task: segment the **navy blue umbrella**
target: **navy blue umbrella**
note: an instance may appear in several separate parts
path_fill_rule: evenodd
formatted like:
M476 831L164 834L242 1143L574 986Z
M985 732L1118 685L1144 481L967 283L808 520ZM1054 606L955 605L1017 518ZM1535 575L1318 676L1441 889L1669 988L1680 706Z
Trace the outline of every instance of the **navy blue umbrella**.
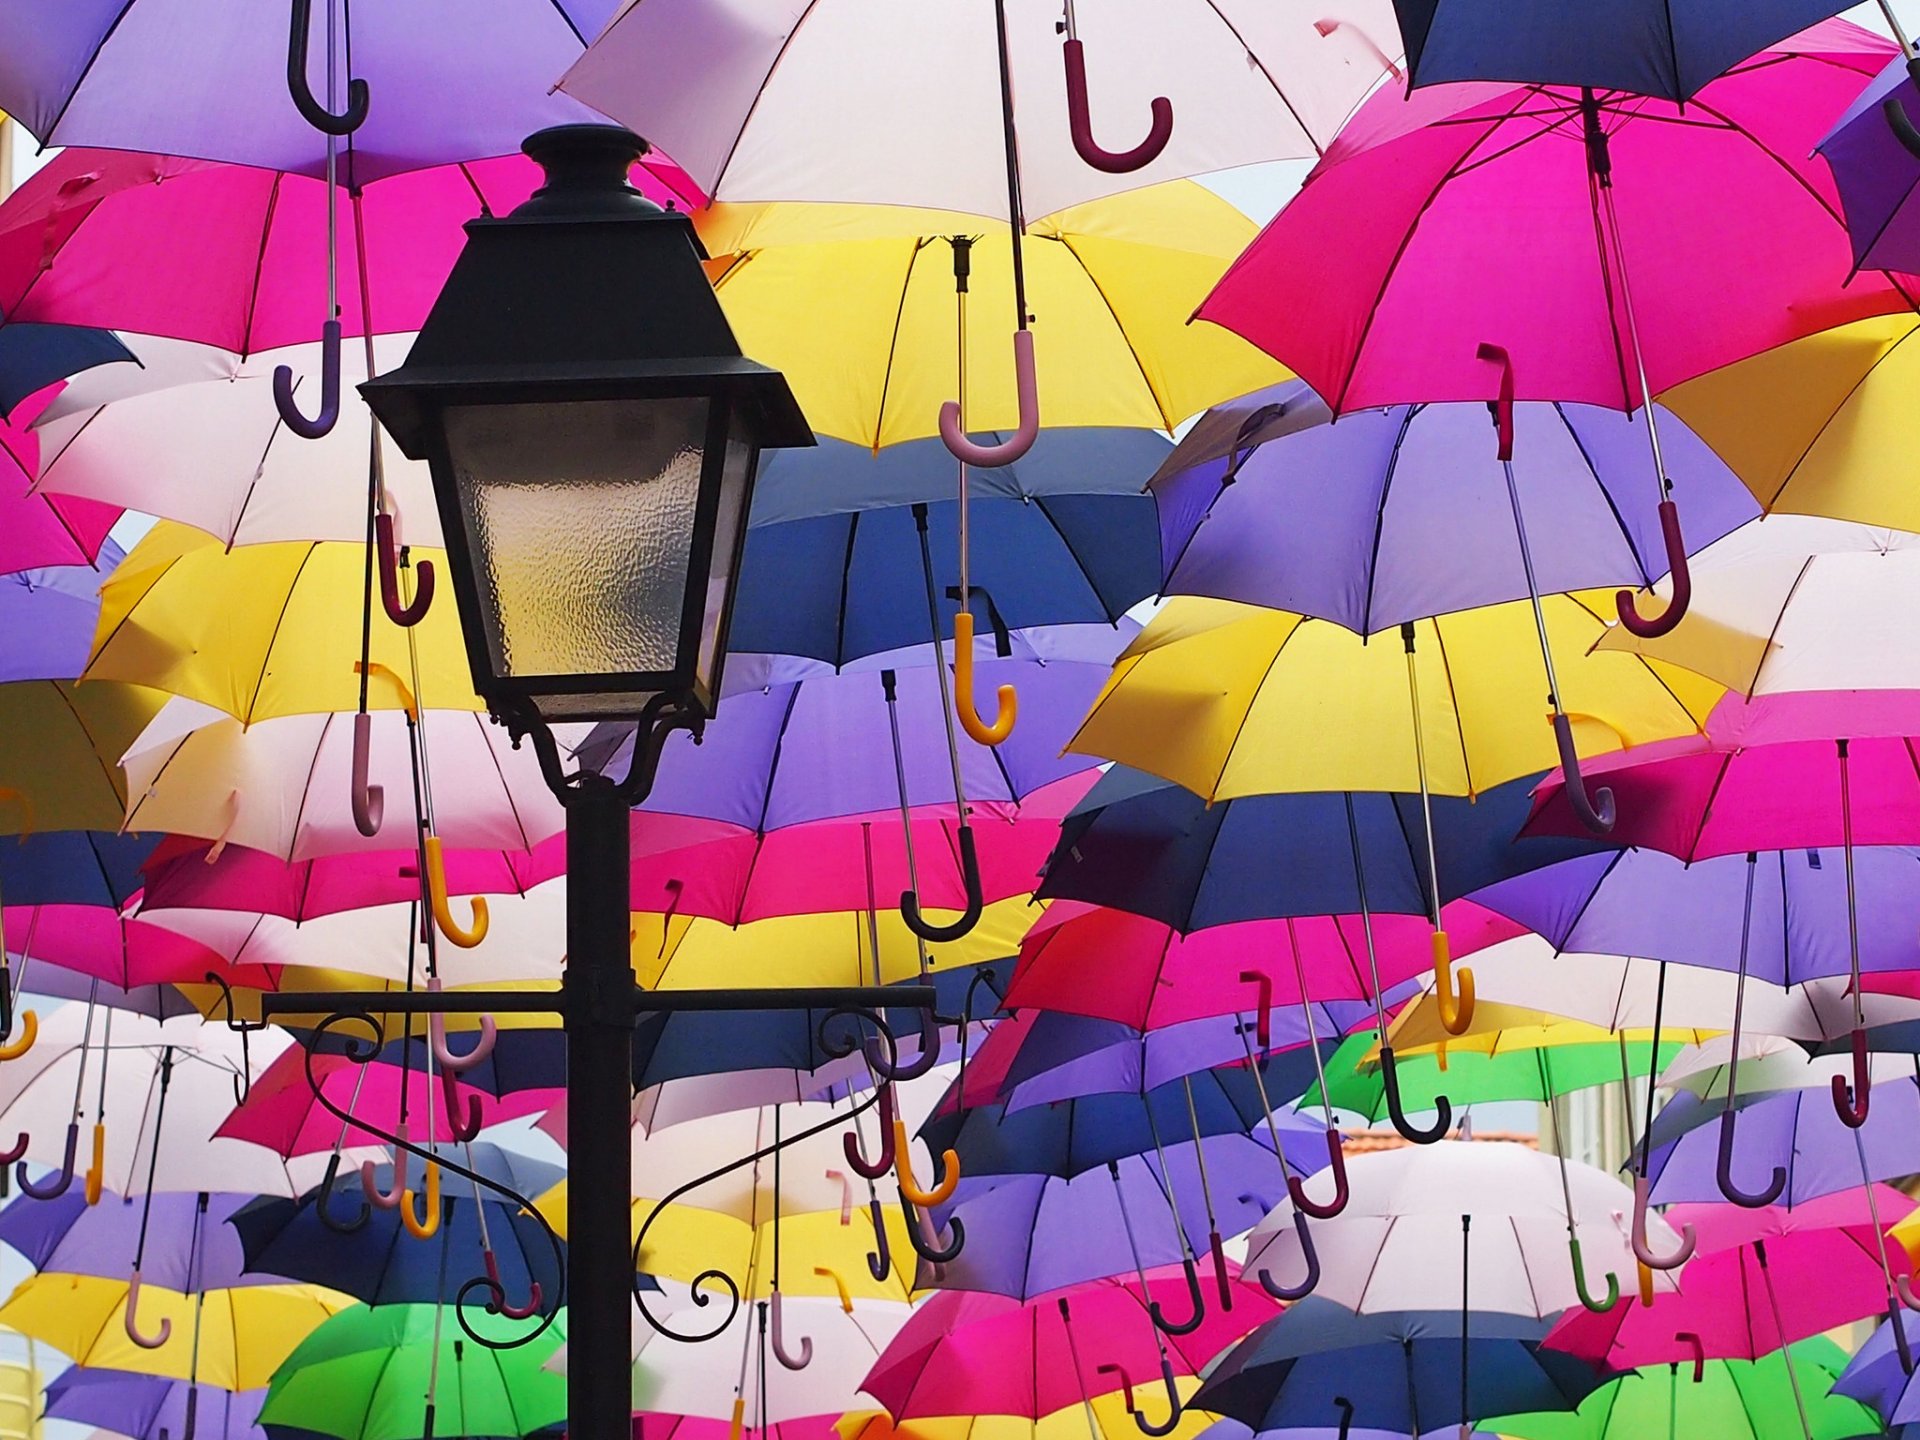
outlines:
M9 414L22 400L55 382L103 364L125 362L140 364L137 358L111 331L81 326L27 322L0 323L0 414Z
M1103 776L1063 823L1060 842L1044 873L1037 896L1078 900L1140 914L1185 932L1251 920L1358 913L1362 907L1350 834L1346 791L1257 796L1212 803L1166 781L1118 766ZM1435 796L1431 806L1442 904L1517 874L1610 847L1584 838L1516 839L1537 777L1522 777L1470 798ZM1420 796L1412 794L1354 793L1352 808L1366 881L1366 908L1377 914L1429 914L1433 907Z
M8 905L79 905L121 907L142 887L141 866L163 837L159 834L128 835L91 831L49 831L0 841L0 894Z
M1460 1312L1396 1312L1357 1314L1329 1301L1310 1296L1259 1327L1217 1363L1189 1406L1218 1414L1257 1435L1301 1429L1418 1436L1487 1416L1573 1409L1598 1379L1582 1361L1539 1344L1551 1323L1526 1317L1475 1312L1463 1347Z
M931 641L917 509L923 509L944 638L950 638L957 559L957 463L936 438L887 447L878 452L822 436L816 448L776 452L763 457L729 636L734 651L807 656L837 664ZM1025 457L1011 465L970 474L971 584L983 630L1115 620L1158 589L1161 557L1156 507L1142 487L1169 453L1169 442L1152 431L1094 428L1045 430Z
M1733 65L1811 25L1849 8L1850 0L1580 0L1576 3L1548 4L1528 0L1392 0L1402 32L1411 86L1473 80L1582 86L1630 92L1682 102Z

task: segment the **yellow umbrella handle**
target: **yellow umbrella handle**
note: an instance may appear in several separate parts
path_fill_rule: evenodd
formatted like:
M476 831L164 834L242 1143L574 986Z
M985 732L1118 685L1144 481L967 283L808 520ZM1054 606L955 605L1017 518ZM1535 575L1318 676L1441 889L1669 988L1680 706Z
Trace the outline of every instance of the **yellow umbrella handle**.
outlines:
M85 1199L89 1206L98 1205L103 1193L104 1173L105 1123L97 1123L93 1126L92 1139L91 1162L85 1177Z
M909 1143L904 1122L896 1118L893 1123L896 1178L901 1194L915 1205L924 1208L943 1203L952 1195L960 1179L960 1163L956 1151L946 1149L938 1162L941 1174L932 1191L919 1186L913 1173Z
M817 1264L814 1268L814 1275L831 1280L836 1289L843 1311L849 1314L853 1313L854 1307L849 1288L844 1278L833 1268Z
M1651 1268L1636 1259L1636 1267L1638 1279L1639 1297L1643 1306L1651 1307L1655 1301L1654 1280L1654 1273Z
M424 841L429 897L434 919L443 936L453 944L462 948L474 948L483 942L489 930L489 912L486 898L477 896L471 899L471 924L463 927L453 917L447 890L441 837L429 834Z
M1452 969L1449 939L1444 929L1436 929L1431 936L1435 976L1435 993L1442 1025L1448 1033L1456 1036L1465 1034L1472 1025L1475 1006L1475 986L1473 972L1464 966L1455 974Z
M1003 684L997 687L996 700L998 709L995 719L990 725L982 719L976 709L974 698L974 616L962 608L954 617L954 666L956 714L965 732L980 745L997 746L1010 736L1017 718L1017 695L1013 685Z
M364 672L371 678L378 678L391 685L396 692L406 713L418 721L420 712L416 698L404 680L390 667L381 662L373 661L364 666ZM356 660L353 665L354 673L362 673L363 666Z
M743 1429L745 1402L744 1396L736 1395L733 1402L729 1433L729 1440L741 1440Z
M31 797L23 791L12 787L0 786L0 803L12 803L22 812L23 826L17 833L23 838L34 833L36 829L36 821L35 808Z
M403 1192L400 1208L403 1225L408 1233L418 1239L428 1239L437 1233L441 1222L441 1174L437 1162L430 1161L426 1164L423 1194L418 1197L410 1187ZM419 1208L420 1214L416 1210L417 1201L425 1201Z
M36 1012L29 1010L20 1014L20 1038L0 1046L0 1061L17 1059L25 1055L34 1045L38 1037L39 1027Z

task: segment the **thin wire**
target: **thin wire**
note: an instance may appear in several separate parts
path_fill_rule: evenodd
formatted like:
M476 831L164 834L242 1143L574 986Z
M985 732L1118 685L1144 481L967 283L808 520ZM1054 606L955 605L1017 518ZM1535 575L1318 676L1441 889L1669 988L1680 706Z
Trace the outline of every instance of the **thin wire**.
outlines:
M1502 462L1522 563L1549 688L1548 702L1557 714L1561 709L1560 692L1539 590L1526 533L1522 507L1514 474L1512 461Z
M886 704L909 884L915 894L919 894L919 887L912 821L895 693L887 695ZM874 952L874 969L876 983L881 979L881 959L876 918L870 904L869 913ZM925 939L913 931L918 953L920 975L923 980L928 972L930 960ZM936 668L941 675L943 709L948 704L945 692L943 660L939 656L939 638L935 631ZM956 789L959 785L957 759L955 769ZM963 825L965 812L963 807L961 811Z
M90 984L79 1057L79 1068L76 1078L71 1117L77 1123L83 1115L83 1091L99 982L96 978Z
M1650 1176L1651 1130L1655 1107L1658 1066L1649 1065L1645 1119L1640 1148L1641 1154L1640 1175L1643 1180ZM1659 963L1654 1020L1655 1044L1663 1031L1664 1000L1668 963L1662 959Z
M1352 858L1354 864L1359 907L1371 982L1372 999L1382 1045L1388 1044L1387 1025L1381 993L1381 982L1366 890L1365 870L1354 811L1352 792L1348 791L1343 795L1349 832Z
M1431 806L1430 788L1419 694L1415 650L1415 630L1412 622L1407 622L1402 626L1405 649L1416 763L1418 774L1428 862L1428 882L1431 888L1429 900L1433 927L1437 932L1442 928L1441 901L1434 827Z
M995 15L1002 111L1003 137L1006 162L1009 221L1011 229L1012 265L1017 329L1023 331L1029 328L1023 254L1024 208L1021 189L1005 0L995 0Z
M1855 1030L1864 1028L1863 1002L1860 965L1849 781L1849 740L1841 739L1836 742L1838 750L1843 831L1843 849L1848 915L1850 967L1850 992L1853 998Z
M1890 0L1878 0L1880 10L1904 56L1908 59L1914 58L1915 52L1912 42L1906 34L1892 7Z
M1194 1146L1195 1158L1203 1193L1203 1203L1211 1230L1218 1228L1213 1204L1203 1145L1191 1083L1191 1075L1181 1076ZM1148 1098L1143 1093L1143 1102Z
M1290 917L1285 922L1291 956L1295 969L1303 1013L1321 1095L1327 1129L1335 1128L1333 1112L1327 1085L1323 1058L1320 1052L1303 963L1295 929L1295 920Z

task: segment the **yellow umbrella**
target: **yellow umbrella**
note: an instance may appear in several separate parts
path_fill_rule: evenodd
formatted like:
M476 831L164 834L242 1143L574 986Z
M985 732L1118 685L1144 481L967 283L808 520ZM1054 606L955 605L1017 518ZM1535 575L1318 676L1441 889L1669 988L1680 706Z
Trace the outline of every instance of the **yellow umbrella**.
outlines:
M109 679L141 684L210 704L245 723L284 715L353 710L358 704L361 618L365 591L365 548L354 544L295 542L225 548L208 534L165 521L140 542L102 587L102 606L85 680ZM456 609L445 603L430 607L424 620L410 631L394 626L376 604L372 624L371 658L379 670L369 688L369 708L404 708L400 681L431 709L484 709L474 695ZM445 564L441 551L414 551L414 563ZM408 637L417 648L417 675Z
M1005 318L1013 307L1011 231L999 221L953 213L886 207L781 204L716 206L695 218L710 252L736 255L715 286L744 352L785 372L815 431L875 447L933 435L942 403L959 397L959 321L954 272L956 235L971 238L964 421L972 431L1014 429L1018 410ZM1212 326L1186 324L1193 309L1255 235L1255 225L1225 201L1189 181L1144 188L1068 209L1030 225L1023 247L1042 425L1170 427L1211 404L1285 378L1288 372L1239 337Z
M293 1348L328 1317L356 1303L351 1297L313 1285L268 1285L207 1291L196 1321L195 1296L145 1285L140 1298L143 1325L154 1331L164 1319L173 1322L170 1337L157 1348L144 1349L131 1342L123 1322L128 1280L45 1272L25 1280L0 1309L0 1324L45 1342L85 1366L117 1369L245 1391L265 1386Z
M1914 396L1920 392L1920 318L1904 313L1868 319L1806 337L1689 381L1659 398L1720 455L1768 510L1819 515L1908 530L1920 530L1920 487L1913 482Z
M116 830L124 814L125 786L117 761L167 698L159 691L118 683L83 684L36 680L0 684L0 835L75 829Z
M1443 1063L1448 1051L1466 1051L1490 1056L1573 1045L1653 1042L1656 1034L1651 1027L1615 1030L1527 1007L1479 999L1465 1033L1454 1035L1445 1027L1436 995L1430 988L1396 1017L1387 1032L1397 1055L1437 1052ZM1722 1032L1667 1024L1657 1035L1662 1044L1697 1045ZM1380 1049L1377 1043L1362 1056L1362 1064L1376 1061Z
M1399 643L1368 642L1337 624L1232 602L1183 596L1170 601L1126 650L1069 748L1163 776L1211 800L1280 792L1344 789L1413 792L1420 789L1405 652ZM1558 763L1533 612L1523 601L1418 622L1414 652L1428 783L1438 793L1469 795ZM1629 655L1589 652L1605 631L1613 600L1596 594L1542 596L1545 624L1579 752L1587 756L1699 731L1723 688L1679 668Z
M1139 1433L1127 1410L1125 1393L1116 1390L1092 1397L1086 1405L1060 1410L1037 1420L1013 1416L917 1417L895 1423L884 1411L851 1412L835 1426L842 1440L1089 1440L1089 1429L1095 1432L1090 1440L1138 1440ZM1163 1421L1167 1408L1160 1375L1129 1377L1140 1387L1136 1400L1151 1421ZM1168 1433L1175 1440L1188 1440L1216 1422L1217 1415L1199 1410L1183 1410L1179 1423ZM1180 1376L1175 1383L1183 1402L1197 1392L1202 1382L1198 1376ZM1088 1356L1087 1364L1096 1364L1096 1357Z

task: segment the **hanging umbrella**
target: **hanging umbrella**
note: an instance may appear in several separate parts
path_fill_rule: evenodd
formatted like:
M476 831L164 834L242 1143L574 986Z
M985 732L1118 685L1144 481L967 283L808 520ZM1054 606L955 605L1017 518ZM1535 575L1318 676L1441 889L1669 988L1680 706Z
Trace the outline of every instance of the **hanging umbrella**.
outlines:
M0 682L73 679L84 667L98 613L100 582L125 557L119 546L109 539L101 543L93 565L69 564L24 569L0 575L0 625L4 625L6 644L0 651Z
M1915 88L1914 47L1893 10L1883 2L1880 10L1902 51L1855 98L1817 147L1832 171L1847 222L1856 266L1911 272L1917 267L1914 212L1911 205L1920 150L1911 117L1920 111Z
M44 391L54 395L65 382L93 368L138 361L122 340L110 330L104 328L14 321L0 331L0 414L10 415L30 398ZM48 555L34 564L58 564L64 561ZM23 424L31 423L30 415L15 417Z
M1920 1387L1913 1384L1912 1373L1903 1364L1892 1325L1881 1325L1862 1344L1833 1385L1834 1394L1862 1404L1878 1414L1894 1434L1907 1435L1913 1422L1920 1419ZM1833 1353L1824 1342L1814 1341L1824 1356ZM1803 1356L1809 1345L1800 1346ZM1844 1358L1835 1356L1836 1365Z
M127 829L192 835L297 861L344 852L393 850L405 830L363 836L354 823L350 799L354 725L337 712L291 715L247 725L197 701L170 698L122 757L128 784ZM435 792L435 827L447 848L531 851L563 830L565 813L540 778L531 750L514 751L504 730L471 711L427 710L420 726L430 736L435 770L460 779ZM371 715L368 780L396 797L409 793L408 734L402 714L382 710Z
M539 1339L507 1349L474 1343L434 1305L353 1306L310 1333L275 1372L259 1421L268 1432L332 1436L339 1440L417 1440L437 1434L471 1437L475 1440L514 1440L565 1420L565 1383L543 1367L567 1336L564 1311ZM521 1324L478 1314L467 1317L478 1331L496 1340L514 1340ZM428 1400L430 1374L438 1374L437 1400Z
M93 564L121 512L117 507L83 499L35 494L32 489L39 463L38 442L30 430L0 423L0 538L0 573ZM5 338L15 327L0 325L0 351L5 351ZM24 412L19 418L23 427L29 418Z
M811 656L836 665L928 640L915 508L924 507L940 594L958 578L946 560L957 552L959 514L952 457L935 439L907 441L878 450L821 436L814 448L767 452L758 473L729 641L734 650ZM1028 627L1116 622L1158 588L1158 544L1153 502L1140 493L1141 483L1169 453L1165 438L1145 429L1051 428L1041 431L1031 451L1013 464L971 472L968 503L973 587L992 598L992 614L1017 634Z
M0 684L0 790L10 798L0 809L0 832L12 834L61 830L115 830L124 814L126 789L115 761L157 711L165 696L136 684L86 684L36 680Z
M1035 1420L1020 1416L967 1414L893 1422L884 1412L848 1414L837 1428L838 1440L1085 1440L1091 1431L1093 1440L1137 1440L1138 1401L1130 1408L1126 1389L1092 1396L1086 1401ZM1214 1416L1184 1405L1199 1385L1196 1379L1180 1376L1176 1386L1184 1404L1169 1433L1176 1440L1191 1440L1216 1423Z
M183 1192L156 1195L150 1208L135 1198L103 1190L96 1205L78 1190L72 1190L46 1201L23 1195L0 1210L0 1241L22 1254L49 1287L57 1279L95 1279L116 1283L125 1292L145 1211L148 1233L141 1276L152 1286L183 1293L282 1284L287 1277L270 1273L248 1274L239 1242L228 1227L230 1219L254 1197L241 1194L211 1194L203 1204L200 1195Z
M1481 1430L1519 1440L1674 1440L1680 1436L1712 1435L1737 1440L1788 1440L1795 1436L1834 1440L1879 1433L1879 1422L1869 1408L1843 1396L1835 1384L1847 1362L1845 1352L1830 1340L1818 1337L1801 1343L1791 1357L1780 1351L1757 1361L1713 1360L1697 1365L1690 1375L1681 1364L1651 1366L1605 1382L1572 1413L1509 1414L1486 1420ZM1804 1402L1804 1424L1796 1417L1796 1395Z
M117 835L111 832L71 830L21 834L0 845L0 891L9 906L60 905L122 907L142 891L142 868L164 836Z
M1331 1430L1344 1424L1357 1434L1423 1435L1470 1424L1474 1418L1522 1408L1568 1410L1593 1388L1594 1376L1581 1362L1540 1346L1541 1323L1512 1315L1475 1314L1465 1335L1459 1310L1358 1315L1318 1296L1300 1301L1277 1319L1262 1325L1216 1364L1192 1403L1258 1435L1308 1428Z
M1216 406L1190 431L1149 482L1160 511L1165 593L1199 595L1301 612L1371 635L1410 620L1524 598L1530 589L1488 414L1479 404L1393 405L1341 417L1298 379ZM1661 525L1645 475L1645 420L1591 405L1533 403L1512 407L1513 476L1529 522L1529 553L1541 591L1561 592L1612 584L1645 585L1667 571ZM1664 418L1663 443L1688 481L1689 542L1702 547L1758 514L1757 506L1725 464L1675 419Z
M1419 791L1420 785L1410 729L1405 656L1397 645L1370 645L1335 624L1227 602L1184 598L1169 602L1129 647L1070 747L1164 776L1214 801L1270 792L1335 789ZM1415 650L1429 783L1436 794L1476 794L1556 762L1555 734L1542 718L1539 672L1519 658L1535 650L1534 626L1525 604L1490 607L1419 624ZM1626 655L1586 653L1605 628L1597 610L1577 598L1554 596L1543 602L1566 707L1582 752L1596 754L1670 735L1697 735L1719 691L1705 682Z
M256 1440L260 1433L255 1423L265 1395L264 1388L236 1391L125 1371L75 1366L47 1383L44 1418L91 1426L136 1440L161 1440L162 1432L169 1436L187 1435L186 1418L190 1394L194 1411L192 1435L201 1440Z

